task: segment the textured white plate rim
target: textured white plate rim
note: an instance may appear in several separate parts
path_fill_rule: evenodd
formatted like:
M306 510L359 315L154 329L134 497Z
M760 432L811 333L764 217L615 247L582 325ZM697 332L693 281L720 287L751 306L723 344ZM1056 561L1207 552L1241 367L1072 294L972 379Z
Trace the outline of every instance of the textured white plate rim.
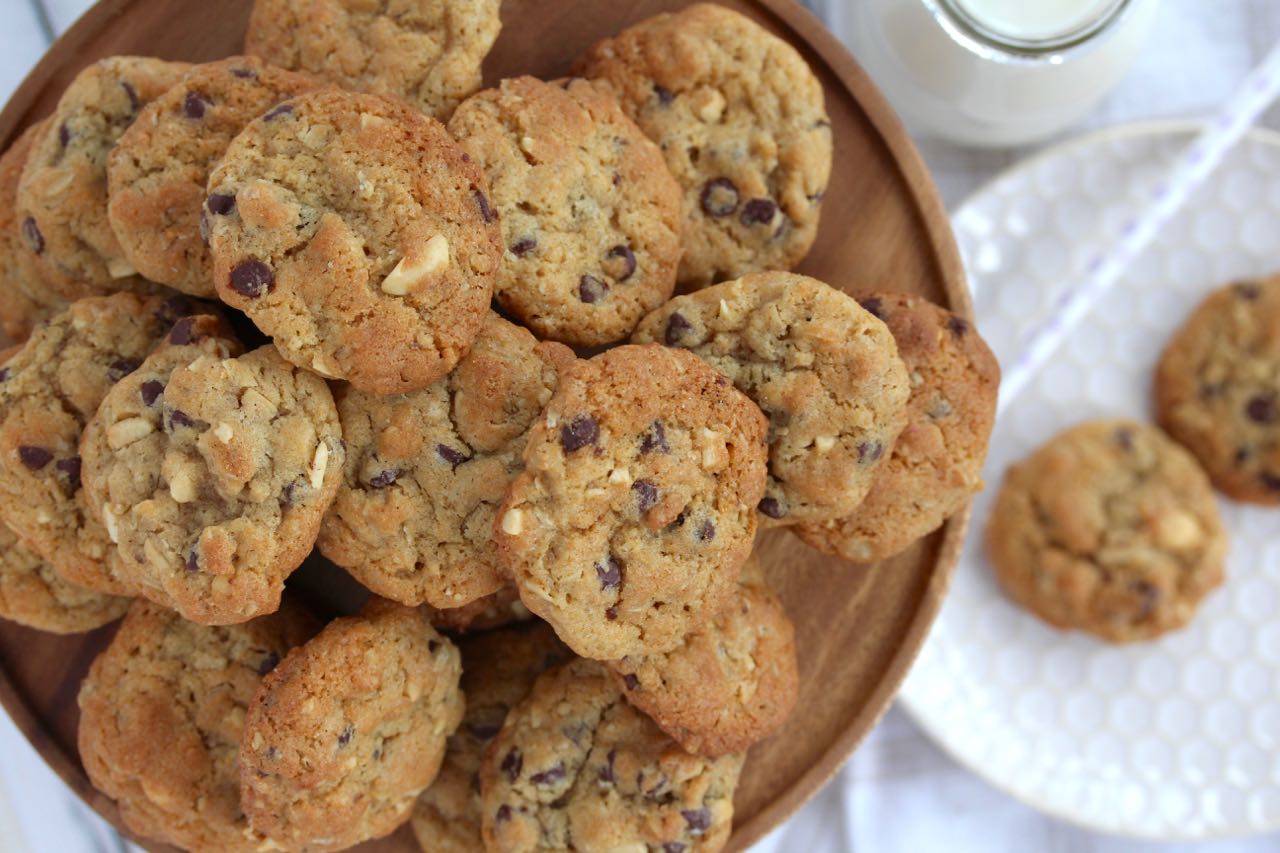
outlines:
M990 772L988 767L968 755L959 743L955 733L934 725L929 714L916 706L907 678L898 696L899 703L919 728L950 758L1002 793L1041 812L1071 825L1115 837L1135 840L1171 842L1208 841L1253 836L1280 828L1280 822L1270 827L1198 832L1180 835L1145 832L1136 828L1122 828L1094 823L1089 818L1058 806L1038 796L1037 792L1020 789ZM970 207L1004 181L1018 174L1032 172L1044 162L1074 151L1118 139L1139 136L1189 136L1204 127L1204 122L1193 120L1158 120L1131 123L1084 134L1061 143L1018 162L989 180L965 199L950 216L953 221L963 215ZM1253 142L1280 148L1280 131L1254 127L1243 136L1242 142ZM969 285L974 297L978 297L977 282L970 276ZM971 535L979 520L970 518L967 535Z

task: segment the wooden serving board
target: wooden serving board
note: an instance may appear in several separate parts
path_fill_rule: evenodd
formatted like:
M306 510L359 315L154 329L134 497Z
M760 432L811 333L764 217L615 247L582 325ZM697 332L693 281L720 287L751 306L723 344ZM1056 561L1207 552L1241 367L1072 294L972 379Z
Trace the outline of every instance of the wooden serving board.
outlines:
M856 567L821 555L783 531L763 535L759 547L766 570L796 623L802 689L796 712L783 731L752 749L736 800L736 826L729 849L741 851L783 821L831 777L883 713L920 646L947 589L968 518L960 516L904 554L880 565ZM793 0L720 0L754 18L796 46L822 79L834 131L835 165L816 246L799 270L846 289L876 288L917 292L964 315L972 314L970 300L947 218L924 166L894 114L851 57L820 22ZM102 0L52 47L0 114L0 140L5 148L27 125L49 113L68 82L86 64L111 54L139 54L191 61L212 60L240 52L251 0ZM67 639L39 633L0 622L0 701L44 758L79 795L116 826L122 828L114 803L90 787L76 749L77 689L93 658L109 640L114 627ZM596 40L655 13L687 6L687 0L504 0L504 30L486 64L486 84L525 72L548 79L564 74L576 56ZM340 572L315 558L290 584L334 611L356 608L363 592ZM389 839L361 847L369 851L416 851L408 828Z

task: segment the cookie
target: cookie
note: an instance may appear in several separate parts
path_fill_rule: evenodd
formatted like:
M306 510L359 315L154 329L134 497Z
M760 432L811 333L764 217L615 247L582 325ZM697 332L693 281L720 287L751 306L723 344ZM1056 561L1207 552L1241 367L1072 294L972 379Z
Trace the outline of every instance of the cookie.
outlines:
M524 456L525 470L511 484L497 515L494 533L500 558L509 570L528 609L551 623L561 638L581 656L604 660L672 650L692 626L711 617L733 591L741 565L749 554L757 525L754 509L763 492L766 454L764 416L721 375L687 352L656 346L617 347L565 370L544 415L531 430Z
M148 602L135 602L108 648L96 659L80 690L79 752L92 784L117 803L124 823L134 833L189 850L261 851L265 840L250 830L240 807L237 756L246 710L264 674L270 671L292 647L312 635L317 628L308 613L287 602L278 613L230 628L200 627L184 620L175 613Z
M438 777L417 801L412 818L413 829L423 853L470 853L482 849L481 812L478 773L486 749L499 732L509 710L526 697L540 672L567 661L573 656L556 638L554 632L543 622L524 627L473 635L459 641L462 661L461 687L466 697L466 712L457 731L451 736Z
M468 0L464 3L409 0L394 3L342 0L255 0L246 38L246 51L282 67L308 72L347 89L401 98L428 114L445 120L460 101L481 87L481 64L496 40L501 27L499 12L501 0Z
M508 583L496 592L456 608L434 608L428 605L422 606L433 626L441 630L457 633L503 627L511 624L530 621L533 617L520 599L518 592L512 584Z
M40 327L0 371L0 516L31 549L50 562L62 577L83 587L110 594L131 594L128 586L118 577L118 555L105 528L89 511L81 483L80 433L112 386L135 370L178 318L192 306L186 301L121 293L78 300Z
M733 598L712 621L694 629L678 647L667 653L632 656L608 664L629 702L654 720L659 727L690 753L714 757L744 751L779 728L793 709L798 693L798 674L793 625L777 596L764 583L741 584Z
M346 379L357 389L377 394L406 393L424 388L447 374L465 353L485 320L502 238L482 170L465 155L440 124L404 104L378 97L327 90L299 96L246 126L211 176L206 205L217 292L225 302L245 312L291 362L327 377Z
M182 320L169 336L169 345L149 357L136 372L111 390L85 431L82 446L85 490L120 552L120 572L139 593L201 624L233 624L275 610L286 578L312 550L321 519L338 487L344 456L336 409L325 381L285 362L271 345L243 355L202 328Z
M65 309L68 302L46 283L33 254L23 241L16 209L18 184L33 144L49 124L47 119L29 127L0 158L0 329L11 340L24 341L36 324Z
M433 630L421 612L373 598L359 616L334 620L315 638L292 652L263 682L247 712L240 755L243 806L253 828L285 849L336 850L386 835L409 819L416 797L435 779L448 739L462 719L464 701L458 688L460 666L458 650Z
M337 497L321 528L319 545L324 555L347 570L373 592L407 605L426 603L438 608L457 608L502 589L505 583L492 540L494 514L507 485L523 467L521 459L529 430L553 395L559 373L576 359L570 349L555 343L539 343L530 332L490 313L470 352L449 375L420 392L384 397L352 390L339 394L339 411L348 457Z
M107 162L109 153L146 104L166 92L191 66L144 57L111 57L84 68L65 91L45 131L34 144L20 181L17 204L20 231L47 281L68 299L122 289L121 281L135 275L136 269L129 263L107 218Z
M694 288L759 270L791 269L806 255L817 234L821 202L831 174L833 142L821 84L795 49L741 14L718 5L696 4L679 12L655 16L595 45L577 64L576 73L606 81L616 89L625 110L665 154L668 166L683 189L683 257L678 274L681 284Z
M89 631L118 619L129 607L130 599L98 593L73 584L61 578L45 560L22 545L16 535L6 526L0 523L0 616L31 628L58 634L71 634Z
M1202 599L1222 581L1227 540L1209 480L1194 458L1157 428L1128 421L1092 421L1063 432L1021 462L1010 467L990 513L986 534L986 548L1000 583L1014 600L1054 626L1084 630L1113 642L1147 640L1187 624Z
M501 731L486 755L480 771L485 849L509 851L642 849L696 853L720 850L731 833L733 797L744 756L730 755L715 759L696 757L683 751L650 720L627 703L602 663L578 660L540 675L528 697L508 713Z
M287 99L317 87L315 80L270 66L256 57L235 57L196 67L178 83L143 108L138 119L122 135L107 159L108 219L128 263L147 278L203 298L214 296L212 261L203 234L201 219L209 174L231 142L248 123Z
M505 249L494 284L495 299L502 308L540 336L577 346L598 346L624 339L644 315L661 305L672 294L680 253L681 192L656 146L629 120L610 91L580 78L555 84L520 76L469 98L454 114L448 129L489 175L493 207L499 213Z
M888 325L910 376L910 396L907 406L907 424L877 472L867 496L852 513L832 521L796 525L792 529L804 541L823 552L855 562L868 562L893 556L932 531L965 506L970 497L982 488L981 471L994 420L1000 373L995 357L969 322L919 297L896 293L873 293L858 297L862 305Z
M1158 420L1171 436L1190 450L1204 466L1215 486L1234 499L1266 505L1280 504L1280 276L1231 284L1206 298L1166 346L1156 369L1155 392Z
M661 343L690 350L728 378L769 416L769 478L760 510L766 525L833 519L851 511L863 500L905 423L910 381L889 329L851 297L815 279L781 272L753 274L672 300L641 323L632 339L639 343Z

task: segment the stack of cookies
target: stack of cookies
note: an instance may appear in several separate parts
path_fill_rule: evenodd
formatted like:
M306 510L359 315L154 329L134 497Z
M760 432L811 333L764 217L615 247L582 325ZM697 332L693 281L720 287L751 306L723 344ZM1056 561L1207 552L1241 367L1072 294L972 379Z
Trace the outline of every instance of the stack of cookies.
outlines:
M799 690L793 624L752 554L759 529L785 527L818 549L863 564L896 555L959 511L975 491L992 422L998 367L968 322L917 297L885 290L852 295L791 271L815 242L833 144L819 81L793 48L737 13L709 4L650 19L590 49L567 80L509 79L480 92L480 64L499 34L499 1L370 4L320 0L257 0L243 56L195 66L127 56L100 61L77 76L51 117L32 127L0 160L0 321L20 345L0 368L0 614L45 631L85 631L126 616L81 688L80 750L88 773L136 833L191 850L340 850L411 823L423 850L718 850L731 835L734 793L748 748L783 725ZM287 578L316 550L374 593L325 625L286 585Z

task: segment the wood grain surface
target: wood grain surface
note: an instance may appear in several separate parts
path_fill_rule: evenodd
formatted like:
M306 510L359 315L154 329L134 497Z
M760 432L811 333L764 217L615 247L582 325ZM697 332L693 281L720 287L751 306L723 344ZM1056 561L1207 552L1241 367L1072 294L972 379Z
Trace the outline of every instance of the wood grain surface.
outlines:
M820 555L783 531L762 535L759 547L766 570L796 623L802 682L797 712L780 733L752 749L738 794L735 831L728 849L741 851L781 822L828 780L883 713L922 642L946 590L968 519L960 517L898 558L877 565L854 566ZM916 292L968 316L972 309L947 219L927 172L902 127L868 79L824 26L794 0L723 0L797 46L823 82L835 137L835 165L817 243L800 270L844 289L873 288ZM240 51L251 0L103 0L56 42L0 114L0 139L6 147L25 126L49 113L69 80L87 63L112 54L138 54L193 61L213 60ZM110 627L81 637L59 638L0 622L0 701L45 759L80 796L118 827L121 821L112 802L91 789L76 751L77 689L90 663L115 630ZM688 5L680 0L504 0L504 30L486 64L486 84L524 72L550 79L564 73L578 54L596 40L655 13ZM314 557L289 585L327 611L356 609L364 592L339 571ZM407 828L391 838L362 846L367 851L416 851Z

